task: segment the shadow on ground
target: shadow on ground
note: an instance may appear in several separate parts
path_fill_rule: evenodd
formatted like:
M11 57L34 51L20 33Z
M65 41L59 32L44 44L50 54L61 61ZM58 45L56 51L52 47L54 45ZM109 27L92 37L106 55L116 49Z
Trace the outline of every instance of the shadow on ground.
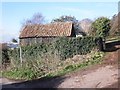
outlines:
M118 50L119 49L120 49L120 48L116 47L118 45L120 45L120 41L115 41L117 42L106 43L105 46L106 47L104 51L107 52L113 52Z
M17 83L7 84L2 85L2 90L6 90L8 88L15 88L13 89L18 90L18 88L21 89L19 88L24 89L31 90L35 90L35 88L57 88L57 86L63 82L66 78L67 77L61 77L63 76L59 77L61 76L55 76L57 77L49 78L42 78L35 80L26 81Z

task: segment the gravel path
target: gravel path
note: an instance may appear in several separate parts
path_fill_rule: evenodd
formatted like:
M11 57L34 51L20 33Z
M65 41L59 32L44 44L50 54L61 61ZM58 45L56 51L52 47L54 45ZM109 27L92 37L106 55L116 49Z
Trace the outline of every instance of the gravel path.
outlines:
M118 82L118 70L115 66L107 65L108 66L100 67L99 68L92 71L90 70L86 70L81 72L81 71L77 73L66 75L62 77L58 77L48 80L36 80L32 81L22 82L21 83L18 81L9 80L5 78L1 78L0 81L2 80L3 88L9 87L14 88L43 88L47 87L62 88L101 88L106 87L115 83ZM115 86L116 89L119 86ZM16 83L17 81L17 85Z
M90 73L83 75L81 75L79 74L74 77L67 78L64 82L59 85L58 87L63 88L68 88L66 87L73 88L101 88L106 87L113 84L114 83L118 82L118 69L113 67L114 66L107 65L109 66L101 67Z

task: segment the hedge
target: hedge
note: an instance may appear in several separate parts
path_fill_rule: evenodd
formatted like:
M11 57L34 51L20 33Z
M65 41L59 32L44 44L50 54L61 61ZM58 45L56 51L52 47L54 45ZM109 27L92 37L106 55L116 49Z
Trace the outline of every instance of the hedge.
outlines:
M0 63L2 64L6 63L10 63L8 52L8 49L1 49L1 51L0 58L1 56Z
M45 55L49 53L49 54L53 55L53 59L54 57L55 56L59 56L59 58L57 59L64 60L78 54L82 55L85 54L89 53L92 49L96 47L95 40L97 38L93 37L79 37L77 38L73 37L75 38L71 37L73 38L69 37L62 37L60 38L58 40L58 37L54 43L45 44L45 43L38 44L29 46L23 46L21 47L22 51L22 58L25 60L34 60L42 58L45 58ZM21 59L18 57L20 57L19 48L13 50L9 50L8 54L10 59L13 60L17 60ZM48 56L47 58L49 58Z

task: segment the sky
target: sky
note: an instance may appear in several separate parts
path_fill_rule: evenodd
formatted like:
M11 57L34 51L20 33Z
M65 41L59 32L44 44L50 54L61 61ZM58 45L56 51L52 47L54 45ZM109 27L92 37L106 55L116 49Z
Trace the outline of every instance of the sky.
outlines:
M1 3L0 4L0 8L2 8L2 14L0 15L2 22L1 26L0 27L0 37L3 37L0 40L0 42L7 42L11 41L12 38L16 38L18 39L22 25L22 24L25 20L30 18L36 13L41 13L45 18L46 23L49 23L52 19L57 18L63 15L68 15L75 16L77 20L81 20L87 18L94 20L99 17L101 16L105 16L109 18L111 18L113 15L118 13L118 2L9 2L5 1Z

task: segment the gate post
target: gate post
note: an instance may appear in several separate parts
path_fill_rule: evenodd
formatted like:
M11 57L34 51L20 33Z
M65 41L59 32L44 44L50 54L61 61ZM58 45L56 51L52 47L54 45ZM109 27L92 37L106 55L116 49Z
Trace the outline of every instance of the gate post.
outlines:
M103 37L99 37L96 41L97 46L100 51L104 51L105 47L105 41L101 38Z

